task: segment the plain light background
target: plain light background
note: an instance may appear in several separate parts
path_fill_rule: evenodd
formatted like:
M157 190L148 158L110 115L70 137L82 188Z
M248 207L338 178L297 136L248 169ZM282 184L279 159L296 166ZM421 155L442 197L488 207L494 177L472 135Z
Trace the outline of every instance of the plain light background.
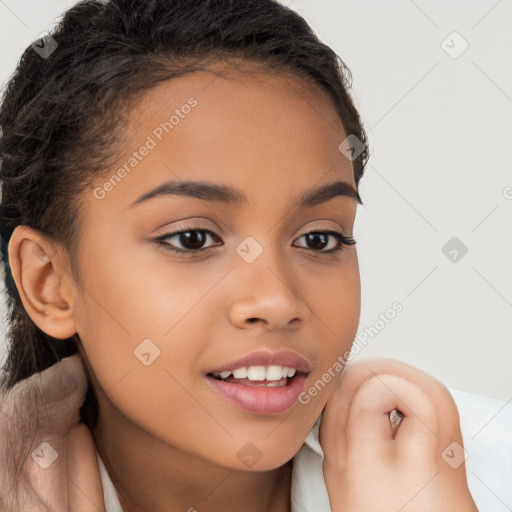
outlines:
M305 18L322 40L332 47L350 68L353 78L352 92L368 133L371 157L359 190L365 206L359 206L354 234L357 241L362 285L362 306L356 358L382 356L398 359L424 370L450 387L512 401L512 57L512 2L508 0L454 1L370 0L282 0ZM76 1L50 0L44 1L0 0L0 81L5 84L24 48L51 28L59 15ZM386 323L381 319L398 301L404 309ZM5 334L2 324L0 343Z

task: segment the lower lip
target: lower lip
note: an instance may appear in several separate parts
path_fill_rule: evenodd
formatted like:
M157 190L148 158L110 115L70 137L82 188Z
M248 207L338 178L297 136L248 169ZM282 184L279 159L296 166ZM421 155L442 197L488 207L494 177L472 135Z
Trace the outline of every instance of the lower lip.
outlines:
M214 390L234 404L247 411L254 414L267 415L279 414L286 411L295 404L300 394L303 390L307 376L302 373L298 373L287 382L286 386L278 387L255 386L245 385L222 381L206 375L207 380Z

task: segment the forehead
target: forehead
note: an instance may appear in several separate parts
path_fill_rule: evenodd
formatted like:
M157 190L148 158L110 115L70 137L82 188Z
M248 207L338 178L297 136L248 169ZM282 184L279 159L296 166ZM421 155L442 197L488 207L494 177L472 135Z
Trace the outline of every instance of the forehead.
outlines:
M199 180L220 183L244 190L250 201L255 202L263 196L275 195L275 199L283 199L283 189L293 196L294 192L339 179L354 184L352 164L337 148L346 137L340 119L326 92L310 82L286 73L275 73L264 68L224 66L218 65L163 82L145 94L133 106L125 126L126 151L119 155L118 163L102 179L102 183L124 165L123 179L109 191L109 201L117 201L119 206L132 204L144 192L167 180ZM130 162L130 156L147 146L144 156Z
M168 109L171 113L182 100L192 95L201 103L203 112L228 114L230 123L235 123L237 112L255 115L257 110L262 110L280 104L282 108L275 111L275 116L284 118L302 113L306 118L314 113L325 123L333 129L342 129L339 117L326 91L309 78L298 77L283 69L272 69L262 64L250 63L242 60L225 63L214 62L203 67L199 70L162 82L142 96L134 105L132 119L139 120L143 117L153 117L158 109ZM271 122L276 119L266 119Z

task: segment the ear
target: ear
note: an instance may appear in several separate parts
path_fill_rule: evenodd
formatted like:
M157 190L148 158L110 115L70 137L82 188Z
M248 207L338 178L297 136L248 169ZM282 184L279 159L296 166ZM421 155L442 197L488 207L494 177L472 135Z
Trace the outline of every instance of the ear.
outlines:
M76 332L72 306L74 279L64 264L65 255L61 247L53 240L43 235L36 230L25 225L20 225L15 228L8 245L8 257L12 275L24 307L30 317L43 332L57 339L64 339L73 336Z

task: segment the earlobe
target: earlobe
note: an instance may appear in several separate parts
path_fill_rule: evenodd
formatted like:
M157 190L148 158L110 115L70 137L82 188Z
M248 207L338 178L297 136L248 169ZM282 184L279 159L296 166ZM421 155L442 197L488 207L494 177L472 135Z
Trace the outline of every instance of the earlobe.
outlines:
M65 339L71 337L76 331L72 308L70 302L71 296L66 285L72 278L64 268L55 242L29 226L22 225L15 228L8 245L8 256L13 278L24 307L27 313L38 327L47 334L58 339Z

